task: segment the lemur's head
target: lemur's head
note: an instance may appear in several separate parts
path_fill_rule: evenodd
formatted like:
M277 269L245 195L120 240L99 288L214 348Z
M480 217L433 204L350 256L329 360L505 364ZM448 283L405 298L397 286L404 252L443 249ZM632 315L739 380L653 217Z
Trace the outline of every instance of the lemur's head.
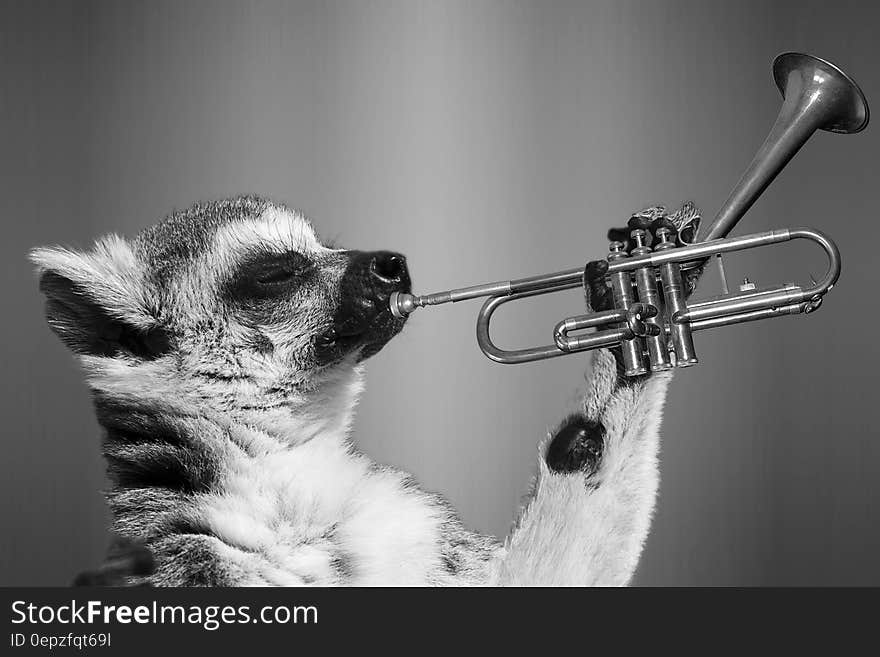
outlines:
M91 374L133 385L145 376L171 394L200 396L208 404L280 406L292 399L304 400L329 381L349 381L360 362L379 351L402 328L404 320L392 317L387 300L393 291L410 291L410 280L404 257L392 252L362 252L330 248L320 242L308 220L299 213L257 198L246 197L196 206L172 215L129 241L116 236L105 237L86 253L54 247L35 249L30 256L38 266L49 324L64 343L80 356Z

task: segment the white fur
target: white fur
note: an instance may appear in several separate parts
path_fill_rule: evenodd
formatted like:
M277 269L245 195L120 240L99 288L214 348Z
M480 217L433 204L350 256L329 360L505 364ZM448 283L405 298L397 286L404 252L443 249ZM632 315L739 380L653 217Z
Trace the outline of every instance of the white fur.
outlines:
M277 206L270 205L257 219L237 221L220 227L214 238L215 243L211 251L211 255L224 254L238 254L243 246L258 244L263 248L271 248L281 252L289 250L310 254L332 251L320 243L311 224L302 213Z

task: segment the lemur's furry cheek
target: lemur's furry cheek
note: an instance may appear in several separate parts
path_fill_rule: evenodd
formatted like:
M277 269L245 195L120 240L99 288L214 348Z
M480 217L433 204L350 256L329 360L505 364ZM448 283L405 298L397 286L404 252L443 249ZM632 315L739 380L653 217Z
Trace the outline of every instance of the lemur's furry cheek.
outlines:
M389 304L390 295L395 291L406 292L411 291L411 282L404 256L387 251L371 252L349 251L349 263L340 281L339 301L331 327L315 337L316 353L321 364L336 362L357 349L359 362L379 352L384 345L400 332L406 320L392 316Z
M547 449L546 460L548 466L552 471L561 473L584 472L590 475L597 470L600 463L604 447L604 438L605 430L601 423L587 418L581 415L574 415L567 419L557 432Z

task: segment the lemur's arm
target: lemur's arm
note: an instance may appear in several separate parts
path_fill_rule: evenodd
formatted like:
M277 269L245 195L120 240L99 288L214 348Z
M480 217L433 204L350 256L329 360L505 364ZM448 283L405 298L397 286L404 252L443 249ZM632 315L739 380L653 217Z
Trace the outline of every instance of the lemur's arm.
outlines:
M648 531L658 486L657 459L661 416L670 374L655 374L630 383L620 376L615 358L608 350L595 354L590 386L582 412L569 418L539 450L539 469L532 495L508 540L495 578L498 585L626 585L632 577Z
M585 399L580 412L568 418L540 448L538 470L532 494L507 542L496 568L494 583L501 585L626 585L632 578L649 528L659 482L658 466L659 428L671 373L658 373L632 378L623 377L619 350L596 351ZM588 286L588 305L600 311L611 306L605 282L606 262L589 263L585 275ZM630 226L653 230L668 224L668 218L659 214L641 223L632 221ZM613 228L608 237L624 240L628 232ZM695 286L699 271L687 279L689 291Z

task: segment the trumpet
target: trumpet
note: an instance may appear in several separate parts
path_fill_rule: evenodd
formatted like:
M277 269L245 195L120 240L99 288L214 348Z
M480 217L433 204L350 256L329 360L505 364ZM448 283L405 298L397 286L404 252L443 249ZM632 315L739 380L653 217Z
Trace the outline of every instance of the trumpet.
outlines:
M808 314L819 308L826 293L832 289L841 272L841 255L832 239L820 231L803 227L781 229L728 238L729 232L816 130L854 134L864 129L869 121L869 108L861 89L849 76L828 61L806 54L785 52L774 60L773 75L784 101L774 125L753 160L716 215L703 241L679 246L682 237L670 228L657 229L654 244L646 244L647 234L638 228L631 233L635 245L628 253L623 242L610 243L606 279L614 301L613 309L568 317L557 323L553 331L554 344L511 350L500 349L490 338L490 320L500 305L531 297L586 286L584 267L421 295L395 292L389 301L394 316L404 318L419 308L486 297L478 316L476 328L478 346L489 359L506 365L529 362L602 348L620 347L626 377L697 364L692 334L696 331L793 314ZM791 283L758 288L746 280L738 292L729 293L721 261L724 254L801 239L815 243L824 251L829 265L820 280L805 287ZM711 257L717 257L722 281L722 294L699 301L688 300L683 276L691 269L703 266Z

